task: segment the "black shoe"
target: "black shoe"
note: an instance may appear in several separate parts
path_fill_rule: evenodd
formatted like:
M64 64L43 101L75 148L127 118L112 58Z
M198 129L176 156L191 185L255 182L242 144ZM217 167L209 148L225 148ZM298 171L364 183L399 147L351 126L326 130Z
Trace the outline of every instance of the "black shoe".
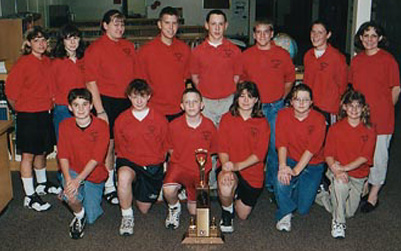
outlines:
M369 213L373 211L377 208L379 204L379 200L378 199L375 205L372 204L368 201L361 206L361 212L364 213Z
M220 226L221 232L226 233L232 233L234 230L233 221L234 217L234 213L235 212L231 213L225 210L222 210L222 218L220 221Z
M30 196L25 196L24 201L24 207L31 209L32 209L39 212L46 211L52 206L47 202L45 202L36 194L34 194Z
M86 213L82 219L77 219L79 218L75 217L74 218L70 224L70 237L73 239L78 239L82 238L84 234L84 230L86 223Z
M106 194L104 194L104 197L110 204L115 205L119 205L119 203L118 196L116 191L111 192Z
M51 182L45 182L43 183L38 183L35 189L35 192L39 195L53 194L58 195L60 192L61 194L62 188L59 186L58 186Z

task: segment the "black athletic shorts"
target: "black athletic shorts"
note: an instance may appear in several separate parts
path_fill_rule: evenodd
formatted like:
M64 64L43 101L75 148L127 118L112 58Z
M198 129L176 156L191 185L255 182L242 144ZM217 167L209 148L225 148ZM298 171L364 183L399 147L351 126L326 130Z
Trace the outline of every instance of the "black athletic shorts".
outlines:
M103 106L104 109L108 117L109 122L110 138L113 139L114 135L113 130L115 121L120 114L121 113L130 107L131 107L131 102L126 98L117 98L105 96L101 95L101 99Z
M123 166L129 167L135 171L136 175L136 179L132 185L133 195L135 199L141 202L147 202L152 203L156 201L160 193L162 187L163 181L163 163L156 165L147 166L145 167L138 165L135 163L123 158L117 158L116 163L116 168L117 170Z
M44 111L42 112L34 112L30 113L26 112L17 112L16 119L16 141L17 153L21 154L24 153L28 153L36 155L40 155L49 153L53 151L54 149L55 138L51 115L49 111Z

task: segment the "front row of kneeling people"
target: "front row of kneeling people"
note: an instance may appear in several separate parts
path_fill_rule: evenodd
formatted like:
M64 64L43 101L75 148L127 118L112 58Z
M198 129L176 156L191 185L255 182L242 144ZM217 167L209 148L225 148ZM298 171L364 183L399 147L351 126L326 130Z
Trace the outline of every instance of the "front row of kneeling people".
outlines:
M221 168L217 168L218 194L222 208L220 228L224 234L234 232L233 220L236 212L240 219L245 220L251 212L263 190L264 172L264 162L269 142L270 128L262 113L259 91L253 82L243 82L238 84L230 110L222 118L218 131L210 120L202 115L203 103L201 93L195 88L187 88L182 95L181 107L185 114L168 124L164 116L147 106L153 92L145 80L135 79L127 86L126 95L133 105L118 117L114 128L118 190L122 218L119 230L120 235L131 235L134 231L134 219L133 200L141 213L147 213L159 196L161 190L168 207L165 223L166 228L178 229L180 223L181 207L178 195L181 188L185 188L187 195L187 207L190 214L196 215L196 187L199 182L199 169L194 156L196 149L206 149L209 153L205 172L210 173L212 166L211 154L217 154ZM324 116L313 108L313 97L311 89L305 84L295 85L289 95L289 106L278 113L276 129L276 147L279 158L279 171L275 178L274 191L277 204L276 219L276 228L281 231L291 231L291 219L295 211L302 215L307 214L315 199L326 163L329 168L326 174L331 181L330 193L325 194L325 208L332 213L332 234L334 238L345 237L346 218L354 215L359 205L364 184L367 179L372 161L376 136L374 130L370 127L369 108L362 94L350 89L343 95L339 113L340 121L330 127L326 138L326 125ZM69 108L75 117L61 122L58 146L58 155L62 172L63 198L71 208L75 216L70 226L70 236L81 239L86 222L92 224L103 212L101 205L104 186L107 174L103 163L108 144L108 128L107 123L90 114L93 106L91 93L85 89L73 89L68 96ZM168 151L167 171L163 174L163 165Z

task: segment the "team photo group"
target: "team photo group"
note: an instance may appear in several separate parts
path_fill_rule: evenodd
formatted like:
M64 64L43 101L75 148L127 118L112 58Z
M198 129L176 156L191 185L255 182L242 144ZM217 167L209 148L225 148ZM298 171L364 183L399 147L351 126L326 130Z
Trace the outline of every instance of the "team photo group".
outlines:
M13 66L6 81L5 90L9 104L16 113L16 150L21 155L20 174L25 194L23 206L35 211L44 212L51 208L51 204L43 200L43 195L53 194L67 204L73 214L68 233L75 240L83 237L86 224L93 224L103 213L102 202L106 201L121 208L120 235L126 236L134 233L134 211L151 214L151 206L161 198L167 203L165 227L171 229L179 228L183 200L190 215L196 215L196 188L200 179L199 167L194 152L200 149L208 151L205 167L208 184L216 192L221 208L218 226L223 233L234 233L234 219L246 220L265 189L276 207L274 228L287 233L292 229L291 219L296 215L307 215L315 202L331 214L331 237L345 239L346 220L358 213L370 213L379 206L379 193L386 180L390 141L394 130L395 108L400 92L399 66L393 56L386 50L387 41L383 28L373 21L363 23L354 35L357 52L348 66L345 56L329 43L333 31L325 21L315 20L310 27L311 48L303 56L304 73L302 82L296 81L295 67L288 52L273 42L275 24L268 20L257 20L253 26L254 45L243 51L224 36L229 23L223 10L213 10L208 13L204 24L207 34L203 42L191 49L186 43L176 38L180 16L175 8L166 7L161 10L157 24L159 35L139 48L124 38L125 16L118 10L108 10L101 21L102 35L87 47L79 28L71 23L60 28L55 45L50 48L47 31L37 26L27 31L20 58ZM48 181L46 171L46 156L53 151L56 144L59 185Z

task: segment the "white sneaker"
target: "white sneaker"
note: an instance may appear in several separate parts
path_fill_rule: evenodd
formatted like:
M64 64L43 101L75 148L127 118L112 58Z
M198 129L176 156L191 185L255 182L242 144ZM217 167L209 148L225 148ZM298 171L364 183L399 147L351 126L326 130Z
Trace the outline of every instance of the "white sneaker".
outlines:
M24 201L24 207L31 209L35 209L34 210L39 212L46 211L49 209L50 209L51 205L47 202L42 201L42 199L36 194L34 194L30 196L25 196Z
M35 189L35 191L38 195L42 196L43 195L49 194L53 194L57 195L61 193L62 192L62 188L61 187L54 184L50 182L47 182L43 183L38 183Z
M285 215L284 217L277 222L276 227L277 230L282 231L290 232L291 230L291 223L292 213Z
M168 206L168 215L165 221L165 226L166 228L170 228L174 230L178 228L179 227L179 223L181 211L181 206L179 203L179 206L175 207L171 208L173 207Z
M122 216L121 224L119 230L119 234L123 236L125 236L132 235L134 231L134 217L128 216L124 216L123 218Z
M331 234L333 238L338 239L343 239L345 238L345 234L346 224L344 223L338 223L334 220L332 220L332 225Z

